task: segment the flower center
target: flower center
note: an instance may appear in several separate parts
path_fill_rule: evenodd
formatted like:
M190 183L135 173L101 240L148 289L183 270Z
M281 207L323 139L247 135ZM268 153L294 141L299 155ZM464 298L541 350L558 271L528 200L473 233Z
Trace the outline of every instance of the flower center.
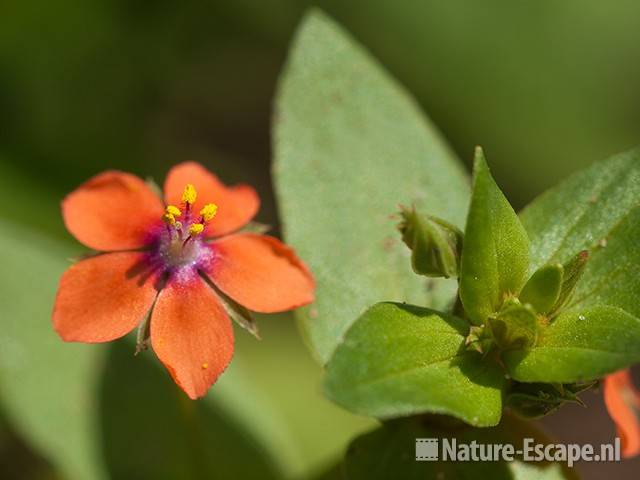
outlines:
M197 214L192 210L197 197L196 188L191 184L187 184L184 189L182 197L182 208L172 205L167 206L161 220L166 224L166 231L161 235L158 252L167 269L184 266L197 263L204 251L201 236L205 229L206 224L210 222L216 214L218 207L214 203L206 204Z

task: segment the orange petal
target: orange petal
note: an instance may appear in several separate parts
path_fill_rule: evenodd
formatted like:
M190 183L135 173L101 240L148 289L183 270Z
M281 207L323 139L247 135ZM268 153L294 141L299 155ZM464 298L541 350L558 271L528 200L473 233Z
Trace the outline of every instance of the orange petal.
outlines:
M193 184L197 192L197 199L192 208L197 214L206 203L214 203L219 207L216 215L207 226L207 236L221 236L236 231L248 223L258 211L260 203L258 195L252 187L243 184L227 187L213 174L196 162L186 162L177 165L171 169L166 178L164 186L165 200L167 204L180 205L184 188L188 184Z
M268 313L289 310L310 303L314 300L315 283L312 275L293 250L274 237L245 233L226 237L211 244L214 256L207 272L211 279L222 291L240 304L253 311Z
M92 343L109 341L121 337L129 332L141 322L151 306L157 293L154 285L155 275L148 269L145 254L128 252L118 252L100 255L83 260L71 266L61 278L52 316L54 327L63 340Z
M640 426L638 416L640 409L640 393L635 388L632 381L629 370L623 370L607 376L604 381L604 398L609 414L616 425L617 429L617 433L621 440L622 451L623 457L631 457L640 454Z
M89 180L68 195L62 202L62 214L66 227L80 242L93 249L104 251L131 249L143 246L146 242L150 230L159 223L164 210L162 202L142 180L131 174L115 171L109 171L98 175Z
M168 370L176 383L193 399L204 396L209 388L226 368L232 357L234 345L233 333L230 320L215 293L199 276L183 284L171 280L160 293L152 314L151 325L151 339L153 348L159 358Z

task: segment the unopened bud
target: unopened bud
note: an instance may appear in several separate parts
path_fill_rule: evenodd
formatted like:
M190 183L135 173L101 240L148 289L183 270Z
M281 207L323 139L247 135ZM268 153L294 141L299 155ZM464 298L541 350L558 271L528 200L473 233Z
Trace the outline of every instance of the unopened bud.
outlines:
M431 277L456 277L458 273L463 236L460 230L447 222L432 216L418 214L414 208L401 207L402 221L398 226L404 242L412 251L411 259L413 270L419 274Z

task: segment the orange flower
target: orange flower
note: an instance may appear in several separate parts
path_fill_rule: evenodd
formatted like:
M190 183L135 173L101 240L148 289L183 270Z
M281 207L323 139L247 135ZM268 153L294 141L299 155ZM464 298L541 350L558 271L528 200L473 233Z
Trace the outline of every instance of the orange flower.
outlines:
M178 385L193 399L203 396L228 365L232 357L234 340L231 322L218 294L207 281L233 300L250 310L267 313L289 310L313 302L314 281L309 271L291 249L273 237L237 231L251 220L259 209L259 199L254 189L246 185L227 187L198 163L188 162L175 166L169 173L164 186L165 205L142 179L127 173L112 171L99 174L68 195L62 202L62 213L67 229L83 244L102 253L73 264L62 276L52 315L54 327L63 340L90 343L111 341L127 334L143 321L150 310L150 338L153 349Z
M623 457L631 457L640 454L640 425L638 416L640 413L640 393L634 386L628 369L606 376L604 382L604 398L607 409L617 428L617 433L621 440L622 450Z

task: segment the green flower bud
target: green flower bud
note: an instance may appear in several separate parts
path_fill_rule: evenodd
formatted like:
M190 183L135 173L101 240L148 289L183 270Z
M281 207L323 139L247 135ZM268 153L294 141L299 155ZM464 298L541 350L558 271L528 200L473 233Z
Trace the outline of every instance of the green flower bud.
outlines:
M495 345L495 342L489 330L484 326L471 326L468 334L465 340L465 349L469 351L474 351L484 355L486 355L492 350Z
M487 321L495 342L501 350L528 348L534 346L537 340L538 332L538 322L535 312L530 305L521 305L516 299L512 299L507 302L499 312L490 316Z
M414 272L430 277L457 277L458 273L463 236L460 230L447 222L432 216L418 214L414 208L401 207L402 221L398 226L404 242L412 251L411 261Z

